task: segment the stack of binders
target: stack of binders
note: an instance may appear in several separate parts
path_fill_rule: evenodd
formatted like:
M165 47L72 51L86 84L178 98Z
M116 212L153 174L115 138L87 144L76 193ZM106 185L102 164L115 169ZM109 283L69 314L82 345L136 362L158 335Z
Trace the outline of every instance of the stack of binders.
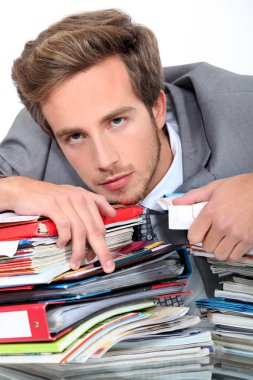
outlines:
M5 247L0 248L0 363L62 363L100 361L104 357L109 363L123 360L131 352L142 361L146 360L143 351L146 344L150 345L150 356L160 360L176 360L182 358L193 359L206 357L212 349L211 335L204 334L194 326L200 322L199 317L187 315L188 309L182 305L170 306L184 294L185 278L192 274L187 248L159 242L132 241L134 226L142 222L140 206L128 206L116 209L117 213L115 218L104 219L107 244L115 260L116 270L111 274L105 274L98 259L88 262L84 261L80 269L75 271L69 270L69 259L71 255L71 243L63 249L56 248L57 232L52 221L42 219L25 221L14 215L9 216L15 221L5 221L0 231L0 239ZM120 350L118 360L112 350L118 346ZM122 344L129 337L127 345Z
M225 367L230 375L236 365L238 372L241 366L241 374L247 375L252 370L253 356L253 256L252 251L244 255L241 259L236 262L226 261L218 261L213 254L204 251L202 247L196 246L191 248L194 255L207 257L212 272L217 275L220 279L219 289L215 289L215 298L202 299L195 302L202 314L206 314L208 321L215 326L215 330L212 334L216 348L215 353L215 360L220 374L225 374Z

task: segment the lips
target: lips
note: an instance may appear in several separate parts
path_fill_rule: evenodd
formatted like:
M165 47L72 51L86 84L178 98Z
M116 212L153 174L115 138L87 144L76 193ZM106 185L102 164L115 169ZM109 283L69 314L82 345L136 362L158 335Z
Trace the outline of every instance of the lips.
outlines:
M110 191L117 190L118 190L126 186L129 182L131 178L132 174L133 173L128 173L130 174L126 174L118 176L111 178L100 184L100 186L101 186Z

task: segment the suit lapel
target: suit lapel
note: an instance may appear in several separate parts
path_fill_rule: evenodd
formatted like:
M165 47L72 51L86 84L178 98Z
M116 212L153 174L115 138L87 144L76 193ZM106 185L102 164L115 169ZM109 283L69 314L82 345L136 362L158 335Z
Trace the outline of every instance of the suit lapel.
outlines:
M203 122L200 110L193 90L191 92L189 82L186 88L179 87L173 84L166 84L165 90L168 100L168 107L171 107L175 114L178 122L183 154L182 158L183 162L183 172L184 184L176 191L186 191L192 188L201 186L215 179L213 176L205 167L210 156L211 152L210 148L206 139Z
M180 79L180 87L176 86L176 82L173 84L166 84L165 91L167 94L169 104L177 118L182 147L183 177L184 181L182 185L177 188L175 192L186 192L193 188L197 188L206 184L215 179L213 175L208 171L206 167L211 151L206 138L202 116L195 94L194 89L189 78ZM214 289L217 287L217 278L210 272L210 266L204 258L194 258L200 273L208 296L213 296ZM186 231L169 231L171 240L183 241L186 237Z

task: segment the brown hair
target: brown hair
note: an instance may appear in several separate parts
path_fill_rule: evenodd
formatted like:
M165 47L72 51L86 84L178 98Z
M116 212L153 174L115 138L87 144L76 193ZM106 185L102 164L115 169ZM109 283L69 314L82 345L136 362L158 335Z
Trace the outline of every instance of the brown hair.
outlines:
M12 76L21 100L28 110L33 118L48 134L54 135L42 113L40 104L57 85L79 72L87 69L107 58L114 55L120 56L124 62L128 70L133 90L138 98L142 100L150 113L153 106L163 85L163 77L157 42L153 32L144 26L133 23L128 15L119 10L110 9L83 13L67 17L51 26L40 34L35 40L27 42L20 57L15 60L12 69Z

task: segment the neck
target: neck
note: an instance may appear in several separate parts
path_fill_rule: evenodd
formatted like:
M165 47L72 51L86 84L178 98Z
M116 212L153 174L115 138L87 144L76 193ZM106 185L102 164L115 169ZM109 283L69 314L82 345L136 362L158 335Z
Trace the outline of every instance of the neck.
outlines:
M156 171L155 180L152 185L152 187L149 191L153 190L156 186L162 179L165 175L169 169L172 163L174 157L171 148L170 144L170 140L168 134L163 131L165 130L160 130L159 133L159 137L161 145L160 155L158 165Z
M162 179L169 169L170 168L173 161L174 156L173 155L170 144L170 140L168 134L163 131L162 129L160 138L161 144L161 148L159 164L161 173L159 181Z

